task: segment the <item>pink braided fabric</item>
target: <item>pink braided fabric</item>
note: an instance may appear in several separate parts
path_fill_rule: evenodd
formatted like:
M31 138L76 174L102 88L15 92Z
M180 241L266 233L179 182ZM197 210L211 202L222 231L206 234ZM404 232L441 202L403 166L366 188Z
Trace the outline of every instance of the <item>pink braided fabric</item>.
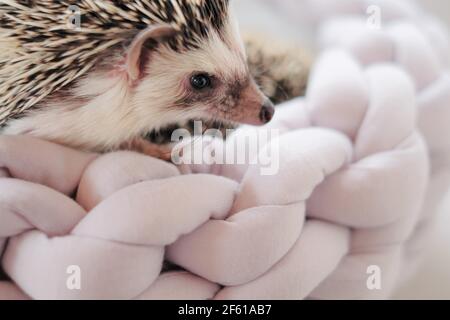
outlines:
M450 133L450 77L449 73L450 53L449 35L444 25L430 15L413 1L409 0L392 1L386 0L310 0L298 1L284 0L277 2L277 8L284 10L294 21L309 20L317 30L317 39L322 51L339 48L347 52L364 68L368 70L385 65L395 66L405 72L414 85L415 90L416 120L427 145L430 164L430 179L423 206L418 218L419 222L415 226L406 243L397 269L402 271L395 279L405 281L415 270L426 246L428 235L434 230L435 214L450 186L450 148L446 138ZM316 298L368 298L374 296L363 289L355 292L355 287L347 287L339 292L327 291L330 286L356 278L348 274L346 270L353 257L348 257L341 265L313 294ZM415 225L412 217L409 225ZM379 297L388 297L382 293Z

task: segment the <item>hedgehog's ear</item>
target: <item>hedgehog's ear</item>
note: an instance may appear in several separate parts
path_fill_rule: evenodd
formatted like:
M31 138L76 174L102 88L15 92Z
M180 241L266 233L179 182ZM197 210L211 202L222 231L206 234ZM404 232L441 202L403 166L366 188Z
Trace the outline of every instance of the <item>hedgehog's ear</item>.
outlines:
M142 75L146 63L149 56L149 51L145 44L151 41L157 42L174 35L175 29L169 25L156 25L149 27L138 34L133 41L130 46L127 55L127 70L130 80L135 81L139 79Z

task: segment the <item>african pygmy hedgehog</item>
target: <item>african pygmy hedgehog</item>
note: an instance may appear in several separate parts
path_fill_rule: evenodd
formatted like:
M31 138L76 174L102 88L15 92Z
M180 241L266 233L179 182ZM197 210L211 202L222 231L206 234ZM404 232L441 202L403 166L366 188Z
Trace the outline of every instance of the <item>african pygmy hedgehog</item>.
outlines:
M116 149L133 141L144 143L140 137L171 124L197 118L210 120L261 125L271 120L274 110L272 103L260 90L249 70L244 47L228 0L132 0L128 1L108 0L0 0L0 125L3 134L29 134L78 148L96 151L106 151ZM70 23L78 13L79 26Z

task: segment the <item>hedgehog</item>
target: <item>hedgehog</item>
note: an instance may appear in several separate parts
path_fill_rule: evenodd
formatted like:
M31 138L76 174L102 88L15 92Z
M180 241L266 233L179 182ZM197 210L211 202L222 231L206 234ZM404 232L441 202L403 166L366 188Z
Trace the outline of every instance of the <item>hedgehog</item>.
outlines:
M101 152L148 143L142 136L171 124L199 118L209 121L263 125L270 121L274 114L274 106L256 83L249 70L245 48L229 0L76 0L0 0L0 128L2 134L28 134L80 149Z

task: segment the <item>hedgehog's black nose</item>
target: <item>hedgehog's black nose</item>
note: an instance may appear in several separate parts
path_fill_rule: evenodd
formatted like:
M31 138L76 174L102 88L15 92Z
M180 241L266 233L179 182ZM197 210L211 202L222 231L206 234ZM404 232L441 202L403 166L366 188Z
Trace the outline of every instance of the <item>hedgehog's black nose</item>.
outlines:
M260 119L264 124L270 122L274 116L275 110L273 103L269 100L265 100L267 101L264 103L260 112Z

